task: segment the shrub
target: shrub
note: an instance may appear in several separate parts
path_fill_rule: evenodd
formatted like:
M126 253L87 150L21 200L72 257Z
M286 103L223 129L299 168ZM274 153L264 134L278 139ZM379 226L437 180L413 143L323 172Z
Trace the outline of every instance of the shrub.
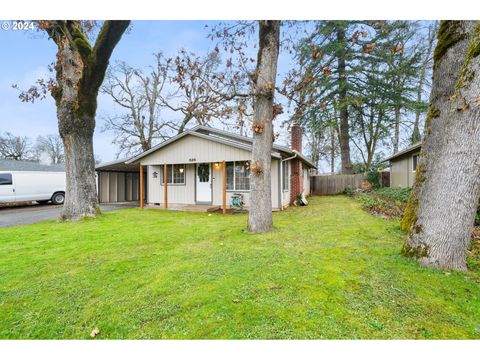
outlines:
M353 196L354 194L354 190L350 187L346 187L343 192L343 194L347 195L348 196Z
M385 187L387 188L381 188L376 190L377 194L382 197L390 199L404 203L407 203L411 193L411 188L389 187Z
M366 176L366 180L369 181L373 188L380 188L381 184L380 183L380 177L379 172L385 168L386 164L380 162L380 159L376 159L367 169L364 164L360 163L354 164L354 173L364 173Z
M353 193L354 198L361 204L364 209L373 214L389 218L399 218L402 216L411 192L411 188L381 188L359 193Z

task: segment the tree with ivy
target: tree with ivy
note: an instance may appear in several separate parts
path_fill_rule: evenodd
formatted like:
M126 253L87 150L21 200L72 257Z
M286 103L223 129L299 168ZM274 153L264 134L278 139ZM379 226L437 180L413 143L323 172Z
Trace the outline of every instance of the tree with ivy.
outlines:
M20 97L22 101L33 101L44 96L49 91L56 103L59 132L64 145L65 157L66 185L65 203L62 212L62 219L77 220L85 216L96 216L99 211L96 188L95 171L95 163L93 151L93 138L97 105L97 95L104 78L113 50L129 25L131 21L104 21L99 31L93 46L88 38L93 36L95 26L95 22L71 20L38 21L39 29L45 31L57 47L57 55L54 67L55 79L46 80L39 80L37 85L21 93Z
M422 265L439 268L461 270L466 270L466 257L480 195L480 21L441 21L437 35L438 40L434 53L433 77L429 109L426 120L424 140L416 172L415 184L401 223L402 229L409 233L403 251L405 255L417 258Z

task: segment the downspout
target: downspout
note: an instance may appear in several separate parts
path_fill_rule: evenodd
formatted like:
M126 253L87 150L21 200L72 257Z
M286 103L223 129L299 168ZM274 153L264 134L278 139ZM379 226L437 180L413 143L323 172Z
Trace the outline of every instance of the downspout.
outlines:
M294 156L284 159L281 160L280 163L281 168L280 173L280 192L281 196L280 207L281 210L284 210L283 201L283 176L281 171L284 170L283 163L283 162L291 160L297 157L297 153L294 153Z
M278 190L278 207L280 210L284 210L281 208L283 207L282 191L283 190L282 183L281 168L282 164L281 159L280 160L278 163L278 185L279 183Z

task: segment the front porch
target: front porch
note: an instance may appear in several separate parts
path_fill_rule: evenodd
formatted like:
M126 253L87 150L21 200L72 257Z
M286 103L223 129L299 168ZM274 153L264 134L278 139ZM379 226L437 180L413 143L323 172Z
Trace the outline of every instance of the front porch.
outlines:
M226 161L208 162L201 163L192 161L188 163L166 163L162 164L156 163L144 165L141 161L139 165L140 169L140 190L146 182L149 184L145 186L149 191L148 197L141 194L140 198L146 199L140 202L140 208L160 208L178 211L209 212L220 211L226 213L227 209L226 174Z
M203 213L208 213L215 212L221 209L221 206L215 205L190 204L175 204L170 203L166 206L162 203L155 204L144 204L144 208L149 209L164 209L176 211L198 212Z

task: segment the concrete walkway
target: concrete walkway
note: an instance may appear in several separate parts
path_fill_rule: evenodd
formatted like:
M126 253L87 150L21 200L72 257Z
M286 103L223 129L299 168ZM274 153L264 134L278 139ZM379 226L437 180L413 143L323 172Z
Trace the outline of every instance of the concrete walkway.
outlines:
M23 225L52 220L56 220L60 214L62 206L60 205L37 205L29 205L14 207L0 208L0 228ZM100 205L101 211L105 212L127 208L138 207L138 202L125 202L123 203L114 203L102 204Z

